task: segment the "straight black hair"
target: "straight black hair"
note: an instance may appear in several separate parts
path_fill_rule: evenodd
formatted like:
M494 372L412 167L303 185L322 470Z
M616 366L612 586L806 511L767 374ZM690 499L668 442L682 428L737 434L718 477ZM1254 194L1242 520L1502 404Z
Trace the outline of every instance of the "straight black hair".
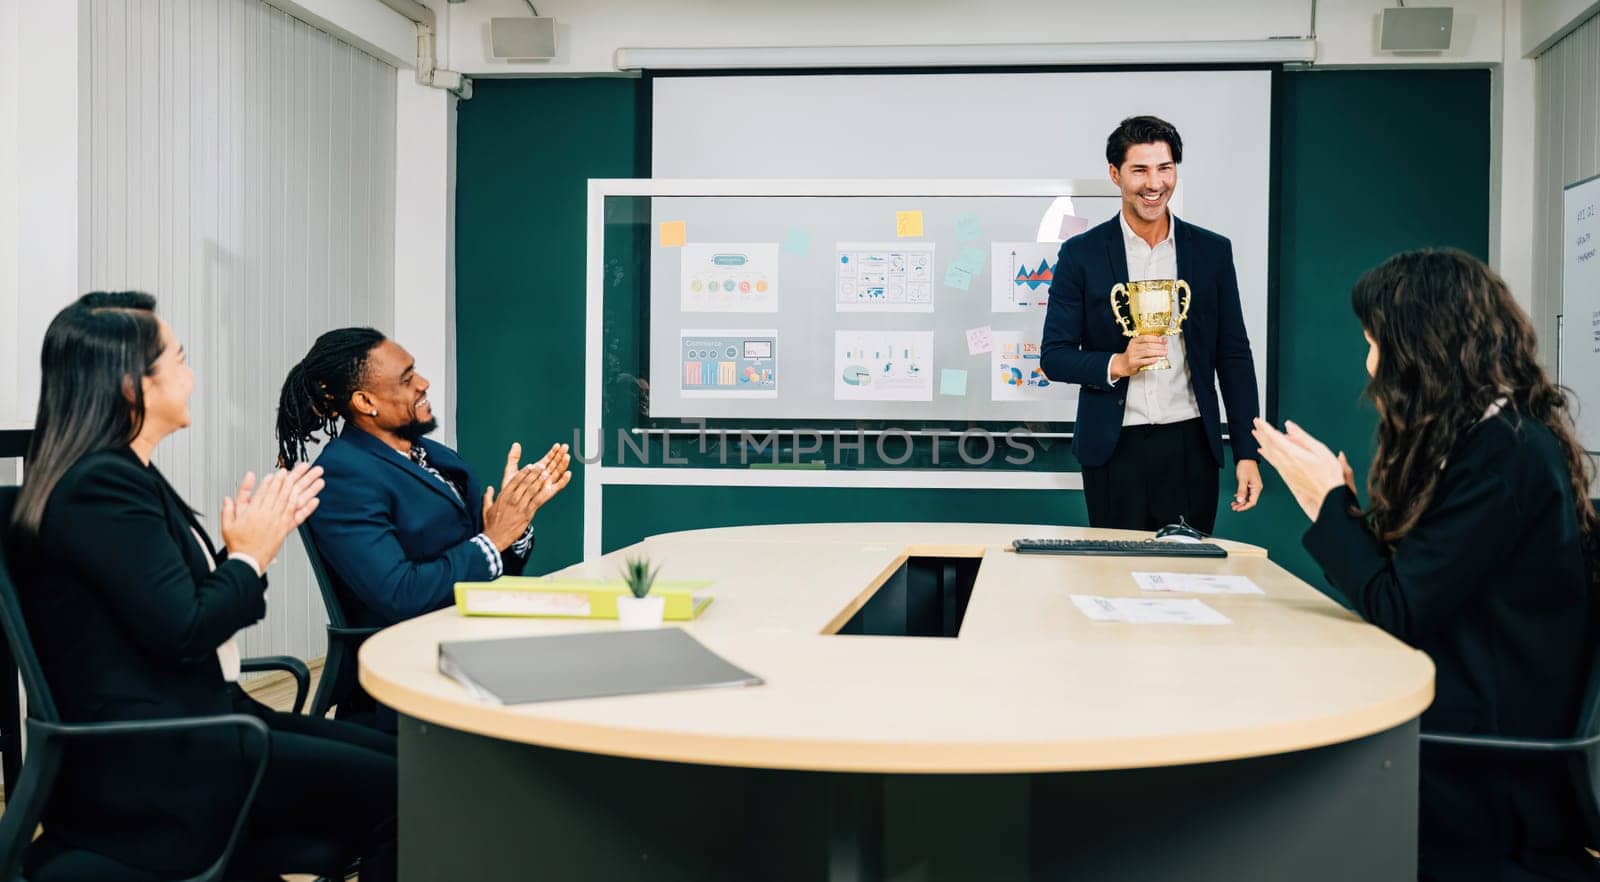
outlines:
M28 453L28 466L12 519L12 530L29 539L36 537L51 493L69 469L88 454L128 446L142 429L145 411L141 379L150 373L163 350L153 295L132 291L87 293L58 313L46 331L41 354L41 386L37 413Z

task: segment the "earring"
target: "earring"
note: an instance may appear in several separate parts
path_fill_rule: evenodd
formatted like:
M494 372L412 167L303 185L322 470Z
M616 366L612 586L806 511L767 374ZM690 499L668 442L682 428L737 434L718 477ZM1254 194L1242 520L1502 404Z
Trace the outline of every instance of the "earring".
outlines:
M371 411L369 415L374 417L378 415L378 411L374 410L375 411Z

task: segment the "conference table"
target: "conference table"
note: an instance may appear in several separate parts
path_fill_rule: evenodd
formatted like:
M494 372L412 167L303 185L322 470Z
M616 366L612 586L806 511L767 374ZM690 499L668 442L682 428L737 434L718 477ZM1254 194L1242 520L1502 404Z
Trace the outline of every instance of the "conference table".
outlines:
M1433 699L1430 659L1365 623L1249 546L1225 541L1226 559L1021 555L1009 549L1013 538L1142 538L1137 534L1054 526L941 523L842 523L722 528L659 535L561 571L564 576L615 577L625 556L643 554L662 566L661 579L710 581L714 602L683 628L716 653L762 678L765 685L505 706L479 699L437 669L439 642L614 629L614 620L466 617L452 607L383 630L360 650L360 681L374 697L399 712L401 880L463 879L1126 880L1382 880L1416 878L1418 717ZM1150 597L1131 577L1135 571L1245 575L1262 593L1200 595L1226 624L1153 624L1092 621L1071 596Z

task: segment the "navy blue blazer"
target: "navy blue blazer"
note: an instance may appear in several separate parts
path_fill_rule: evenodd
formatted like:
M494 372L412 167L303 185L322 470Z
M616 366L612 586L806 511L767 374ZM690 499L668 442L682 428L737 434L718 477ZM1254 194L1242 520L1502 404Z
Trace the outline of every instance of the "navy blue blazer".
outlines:
M1120 437L1129 377L1106 386L1110 359L1129 345L1111 311L1110 289L1129 280L1123 232L1117 216L1065 242L1061 247L1050 290L1041 346L1041 369L1050 380L1081 385L1073 449L1083 467L1099 467L1109 462ZM1258 459L1258 448L1248 427L1259 414L1259 400L1253 359L1243 318L1230 240L1195 225L1176 222L1177 275L1191 287L1191 304L1181 331L1196 399L1218 467L1224 463L1217 389L1219 383L1231 427L1231 444L1236 460Z
M352 598L365 609L346 609L355 627L392 624L450 605L457 581L488 581L493 575L487 555L473 538L483 530L482 489L461 457L451 448L428 439L420 440L429 464L466 489L464 502L437 478L377 438L347 423L340 435L327 444L315 462L323 468L326 485L309 523L317 548L341 584L347 605ZM509 549L502 552L503 574L521 574L527 558Z

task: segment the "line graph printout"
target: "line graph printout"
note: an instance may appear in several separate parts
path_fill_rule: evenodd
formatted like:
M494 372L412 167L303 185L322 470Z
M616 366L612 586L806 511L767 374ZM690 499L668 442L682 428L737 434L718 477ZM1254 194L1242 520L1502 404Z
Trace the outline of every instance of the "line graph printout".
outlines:
M1060 244L1052 242L992 242L991 247L991 291L992 311L1001 313L1043 311L1048 301L1048 294L1055 270Z

